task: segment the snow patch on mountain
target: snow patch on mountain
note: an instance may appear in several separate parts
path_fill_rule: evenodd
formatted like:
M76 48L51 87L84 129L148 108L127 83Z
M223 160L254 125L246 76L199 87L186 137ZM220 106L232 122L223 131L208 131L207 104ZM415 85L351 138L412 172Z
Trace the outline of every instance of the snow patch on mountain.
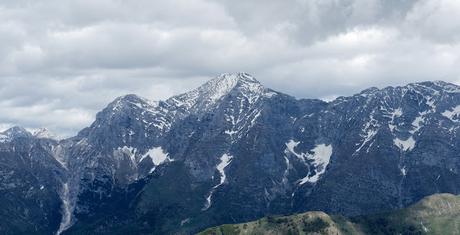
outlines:
M319 180L320 176L324 174L329 163L332 155L333 150L332 145L320 144L317 145L312 149L308 152L312 152L312 154L308 153L297 153L294 149L300 142L290 139L286 144L286 148L285 153L289 152L297 157L306 163L311 162L309 166L309 173L303 178L299 180L299 184L301 185L307 182L315 183ZM311 167L314 167L315 173L312 175Z
M407 174L406 166L402 166L404 167L400 168L401 174L404 176L408 175Z
M399 139L401 138L396 138L393 140L394 144L395 145L402 151L410 151L415 147L415 143L416 143L413 137L411 136L405 140Z
M425 117L429 114L435 113L436 112L436 108L435 101L430 97L424 97L424 98L426 101L426 106L427 104L430 108L431 109L421 112L419 112L419 114L414 120L412 123L412 130L409 131L412 135L419 131L422 127L422 125L425 121Z
M220 175L220 183L214 187L216 188L223 184L225 182L226 178L225 169L230 163L233 158L234 157L226 154L225 154L220 158L220 162L217 166L216 169L219 171Z
M401 108L396 109L392 112L388 114L391 119L389 122L388 126L394 137L393 142L401 151L411 151L415 146L416 142L414 138L415 134L420 131L426 121L427 115L432 114L436 112L436 107L435 102L432 97L426 96L421 93L417 89L413 88L413 91L421 95L426 105L429 106L429 109L419 112L417 116L413 120L411 124L411 128L409 130L405 130L411 135L407 138L403 139L398 136L396 131L403 131L398 129L398 127L395 123L396 118L402 117L404 114ZM412 86L418 87L422 85L417 84L413 84ZM424 86L421 87L429 89ZM433 92L437 95L436 91ZM420 101L419 104L423 104Z
M398 108L393 111L394 112L389 113L389 114L391 118L390 123L388 125L391 132L392 132L398 127L395 124L395 119L400 117L404 114L403 113L401 108Z
M154 165L150 171L149 173L152 173L156 168L158 166L164 163L165 162L172 161L172 159L170 159L167 152L162 149L164 148L160 147L155 147L150 149L140 158L139 163L143 161L147 157L151 159L151 160Z
M220 176L220 182L212 188L207 197L205 205L202 210L206 210L211 207L212 201L212 197L215 190L223 184L225 183L226 178L225 169L231 162L233 158L233 156L227 154L223 154L220 159L220 161L218 165L216 166L216 170L219 172Z
M290 161L289 159L285 154L284 159L286 164L286 168L283 174L282 182L285 183L289 182L288 181L288 178L287 177L289 173L289 171L291 168Z
M413 129L409 131L411 134L414 134L420 130L424 121L425 121L425 116L427 113L425 112L421 112L420 115L416 117L412 123L412 124Z
M278 94L278 93L271 91L266 91L264 94L265 97L267 98L271 98L276 95Z
M328 165L329 164L331 155L333 150L331 145L321 144L320 144L311 150L314 153L307 158L313 160L312 164L315 168L316 173L312 177L310 173L305 177L300 180L299 184L301 185L307 182L311 183L315 183L319 180L320 176L324 174Z
M378 130L376 129L368 129L365 135L361 135L364 139L362 143L359 147L359 148L355 150L355 153L360 152L363 147L373 139L378 132ZM372 143L370 143L366 151L368 154L369 150L369 149L372 145Z
M131 162L132 166L137 166L135 157L137 152L137 149L133 147L123 146L118 148L117 151L121 152L127 155L129 158Z
M442 115L447 118L454 122L460 122L460 105L457 106L451 109L449 109L443 112Z
M0 133L0 143L5 143L10 141L11 139L10 137L2 133Z
M300 155L295 152L294 148L301 142L297 141L296 141L292 139L290 140L286 143L287 150L291 153L300 158L303 159L303 155Z
M58 139L58 137L53 133L46 128L40 128L33 131L33 136L37 138L48 139Z
M149 157L155 165L159 165L165 161L169 159L168 154L161 148L163 147L155 147L150 149L149 149L146 154L143 155L139 161L140 162L147 157Z
M363 139L363 140L360 146L356 149L354 154L355 154L361 151L361 149L369 143L375 136L378 132L378 128L381 126L377 123L379 122L374 118L374 111L373 111L370 116L370 120L365 124L363 130L365 134L360 134L360 135ZM369 148L372 146L373 142L371 142L368 146L366 151L367 153L369 152Z
M225 134L231 135L229 136L233 137L233 135L238 133L238 131L232 130L227 130L226 129Z

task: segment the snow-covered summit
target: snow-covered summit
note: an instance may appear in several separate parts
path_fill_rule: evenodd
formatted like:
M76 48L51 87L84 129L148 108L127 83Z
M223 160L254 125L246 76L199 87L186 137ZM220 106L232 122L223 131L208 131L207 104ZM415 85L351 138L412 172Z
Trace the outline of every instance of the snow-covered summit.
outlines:
M125 95L117 98L107 106L105 115L112 116L117 113L122 113L128 110L137 109L144 110L150 113L160 113L164 115L170 111L176 113L180 116L192 113L199 113L211 109L219 104L219 101L230 95L237 97L242 97L250 103L253 103L260 98L264 96L269 98L278 93L266 88L256 79L248 73L238 72L240 73L224 73L212 79L195 89L185 93L174 96L164 101L151 101L145 98L132 94Z
M207 84L215 84L230 83L234 85L238 83L255 83L260 84L260 83L256 78L249 74L244 72L238 72L236 73L224 73L220 75L206 83Z
M32 134L25 129L25 128L19 126L15 126L13 127L12 127L3 132L2 133L2 134L13 138L20 137L30 137L31 135Z
M37 138L44 139L58 139L58 137L56 135L46 128L39 128L33 132L33 136Z
M14 126L2 132L0 132L0 142L8 142L16 138L27 138L32 136L32 134L25 129L25 128L17 126Z
M237 96L241 95L246 97L252 101L256 98L268 92L259 81L258 81L252 76L246 73L226 73L220 75L197 88L189 92L170 98L167 102L182 108L188 109L193 108L195 111L206 110L212 107L220 100L230 94Z
M42 139L53 139L57 140L58 136L53 133L46 128L33 129L30 131L22 127L18 126L14 126L2 132L0 132L0 142L8 142L14 139L19 138L28 138L32 137Z
M108 108L110 108L114 111L120 110L124 108L130 108L134 106L138 107L139 108L145 108L150 109L156 107L158 104L158 102L152 101L134 94L129 94L127 95L121 96L117 98L110 104L109 104Z

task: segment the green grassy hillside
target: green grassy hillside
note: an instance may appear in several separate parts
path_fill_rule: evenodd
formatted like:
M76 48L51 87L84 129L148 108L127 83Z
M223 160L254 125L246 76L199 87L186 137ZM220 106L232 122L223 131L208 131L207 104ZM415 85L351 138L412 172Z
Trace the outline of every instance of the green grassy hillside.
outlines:
M347 218L339 216L333 216L320 212L310 212L289 216L275 216L266 217L256 221L246 223L230 225L224 225L208 229L200 233L200 235L208 235L212 234L221 235L244 234L330 234L338 235L343 234L455 234L460 234L460 196L456 196L449 194L439 194L430 196L407 208L384 214Z

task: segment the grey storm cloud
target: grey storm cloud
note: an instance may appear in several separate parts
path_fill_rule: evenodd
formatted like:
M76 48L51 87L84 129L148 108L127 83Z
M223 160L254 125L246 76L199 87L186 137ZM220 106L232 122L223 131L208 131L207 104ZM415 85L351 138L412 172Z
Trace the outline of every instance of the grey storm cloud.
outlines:
M349 95L371 86L380 87L427 80L442 80L460 84L460 2L455 0L273 0L234 1L224 0L140 0L136 1L118 0L14 0L0 0L0 129L13 125L21 125L31 129L47 127L62 136L70 136L91 123L96 113L117 96L133 93L155 100L162 99L191 89L220 73L244 71L252 74L266 86L302 98L315 98L330 99L342 95Z

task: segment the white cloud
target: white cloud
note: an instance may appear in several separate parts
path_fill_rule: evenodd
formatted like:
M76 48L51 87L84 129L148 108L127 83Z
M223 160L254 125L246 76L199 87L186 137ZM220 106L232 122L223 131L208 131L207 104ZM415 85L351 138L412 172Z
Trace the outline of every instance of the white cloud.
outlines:
M460 38L460 1L452 0L420 0L407 15L404 29L417 36L443 43L457 43Z
M352 94L370 86L384 86L424 80L442 80L459 83L460 66L459 19L460 4L455 0L298 0L276 1L265 0L247 1L169 0L147 1L103 0L99 1L81 0L70 1L64 0L18 0L0 2L0 113L0 126L21 125L31 128L46 126L62 135L71 135L90 123L97 112L117 96L133 92L152 99L162 99L193 88L211 77L224 72L245 71L251 73L267 86L299 97L326 98Z

